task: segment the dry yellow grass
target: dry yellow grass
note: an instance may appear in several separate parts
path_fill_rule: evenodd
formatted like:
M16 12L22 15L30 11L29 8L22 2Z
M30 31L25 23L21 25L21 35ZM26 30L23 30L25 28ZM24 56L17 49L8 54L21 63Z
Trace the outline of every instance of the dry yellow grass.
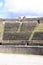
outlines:
M29 39L30 40L31 40L35 32L43 32L43 23L39 23L41 24L37 24L37 25L34 29Z
M4 25L2 24L0 24L0 41L2 39L3 35Z
M43 32L43 23L42 23L38 24L39 25L35 28L35 32Z

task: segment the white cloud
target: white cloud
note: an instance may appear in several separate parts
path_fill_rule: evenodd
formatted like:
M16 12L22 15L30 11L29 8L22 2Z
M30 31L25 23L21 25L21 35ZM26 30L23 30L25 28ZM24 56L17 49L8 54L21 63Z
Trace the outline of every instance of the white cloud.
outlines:
M6 1L5 6L6 7L8 11L17 12L26 12L30 11L37 12L39 15L39 13L43 13L43 0L4 0Z

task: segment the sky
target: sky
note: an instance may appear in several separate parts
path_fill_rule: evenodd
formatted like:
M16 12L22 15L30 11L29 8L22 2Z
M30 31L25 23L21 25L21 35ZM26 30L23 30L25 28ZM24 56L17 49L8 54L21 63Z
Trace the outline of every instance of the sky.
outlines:
M43 15L43 0L0 0L0 17L3 18L14 18L20 16L35 17L42 17Z

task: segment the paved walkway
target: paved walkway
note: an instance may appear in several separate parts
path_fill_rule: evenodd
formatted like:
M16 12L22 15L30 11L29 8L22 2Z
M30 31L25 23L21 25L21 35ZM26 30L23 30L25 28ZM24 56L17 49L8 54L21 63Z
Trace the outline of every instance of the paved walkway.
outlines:
M14 54L1 54L0 52L0 65L43 65L43 56L37 55L26 55Z

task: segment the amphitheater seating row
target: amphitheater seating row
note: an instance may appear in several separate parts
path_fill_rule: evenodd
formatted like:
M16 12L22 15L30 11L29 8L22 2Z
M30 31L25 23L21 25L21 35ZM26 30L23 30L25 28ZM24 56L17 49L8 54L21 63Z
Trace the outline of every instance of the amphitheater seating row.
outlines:
M10 32L8 31L12 32L13 31L14 32L18 30L20 23L5 23L4 31L6 32ZM37 23L22 23L20 31L22 32L22 31L26 32L31 31L33 31Z
M17 31L20 23L5 23L4 32L13 32Z
M19 28L21 28L19 33L18 31L17 33L20 23L5 23L4 28L3 36L3 40L28 40L31 34L35 27L37 23L22 23L21 27Z
M35 32L33 36L32 40L43 40L43 32Z
M19 32L21 33L4 33L3 38L3 40L28 40L31 34L32 33L23 33Z
M22 31L26 32L31 31L29 32L33 31L37 24L38 23L23 23L21 28L21 32Z

